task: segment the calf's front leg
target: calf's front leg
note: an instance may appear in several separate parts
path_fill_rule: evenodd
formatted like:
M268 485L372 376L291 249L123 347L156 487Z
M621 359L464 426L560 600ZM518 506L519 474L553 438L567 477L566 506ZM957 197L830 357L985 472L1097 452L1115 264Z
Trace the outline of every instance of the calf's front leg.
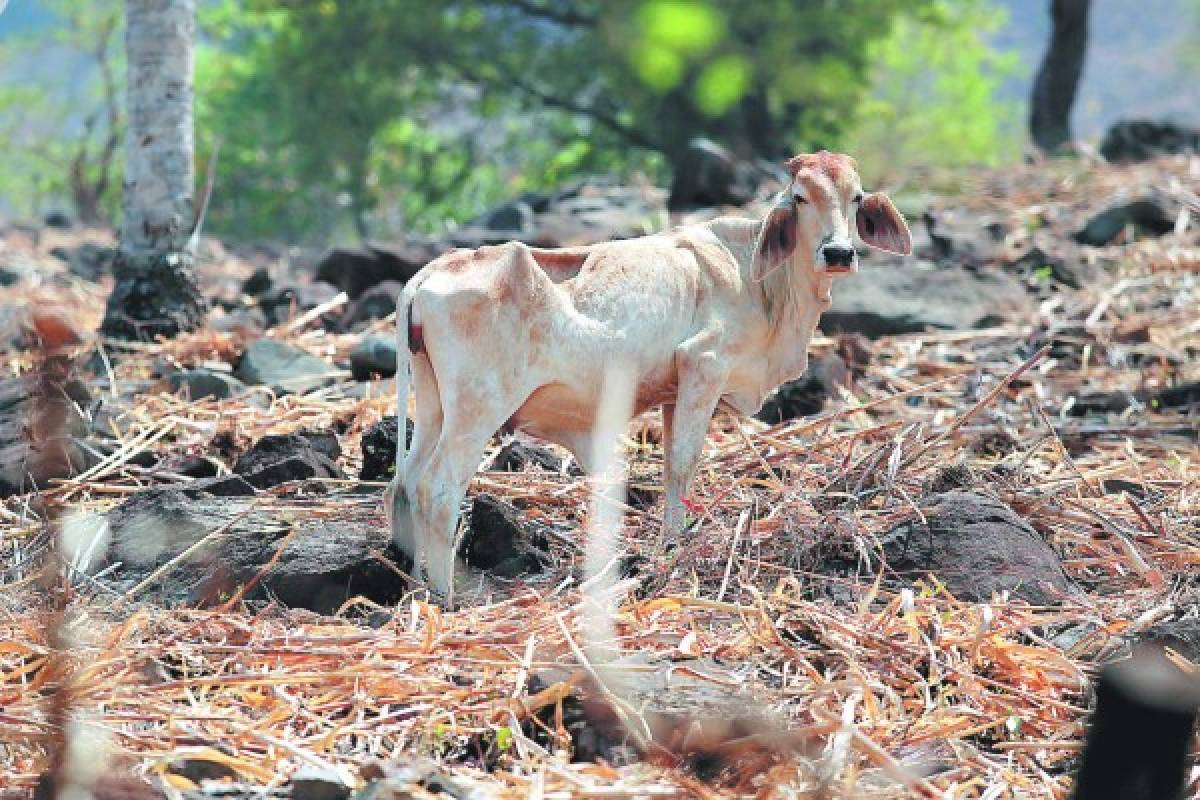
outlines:
M664 542L669 542L682 531L685 519L683 499L689 492L711 420L720 398L726 374L717 356L710 352L695 353L683 351L677 355L678 391L675 404L663 407L664 426L665 481L666 495L663 534Z

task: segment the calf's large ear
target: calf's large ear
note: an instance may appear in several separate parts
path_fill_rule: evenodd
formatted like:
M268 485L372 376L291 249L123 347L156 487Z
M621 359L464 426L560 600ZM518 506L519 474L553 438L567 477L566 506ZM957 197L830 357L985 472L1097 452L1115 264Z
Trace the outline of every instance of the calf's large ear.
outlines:
M763 277L791 258L796 248L798 240L798 213L795 203L790 197L786 197L776 204L768 214L763 224L763 229L759 238L758 257L761 268L759 275Z
M857 229L861 239L870 246L882 250L908 256L912 250L911 235L904 218L885 194L877 192L868 195L862 200L857 213Z

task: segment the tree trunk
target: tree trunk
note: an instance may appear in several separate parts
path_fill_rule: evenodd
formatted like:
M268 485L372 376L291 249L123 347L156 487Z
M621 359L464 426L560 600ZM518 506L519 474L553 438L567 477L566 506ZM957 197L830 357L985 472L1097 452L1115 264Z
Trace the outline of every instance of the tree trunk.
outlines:
M193 223L194 163L193 130L193 36L195 28L195 0L126 0L127 97L128 121L120 245L114 265L115 282L101 330L107 336L143 339L193 329L203 323L206 308L198 289L188 243Z
M1035 81L1031 101L1030 131L1034 142L1042 151L1053 152L1071 141L1069 118L1082 72L1086 53L1090 0L1051 0L1052 31L1051 38Z

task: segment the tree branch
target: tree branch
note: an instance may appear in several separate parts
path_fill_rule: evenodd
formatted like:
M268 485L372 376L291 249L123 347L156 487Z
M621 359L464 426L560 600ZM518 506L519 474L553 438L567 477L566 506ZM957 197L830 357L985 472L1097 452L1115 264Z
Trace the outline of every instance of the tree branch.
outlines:
M489 0L494 5L499 5L518 10L530 17L546 20L565 27L594 27L597 23L599 18L595 15L586 13L564 3L558 3L563 7L551 8L532 0Z
M588 117L603 125L633 145L655 151L661 151L661 145L636 128L624 123L614 115L593 106L583 104L573 99L552 94L543 90L516 74L510 72L502 76L501 81L540 102L544 105ZM465 79L480 84L490 83L486 79L469 67L455 63L448 63L448 67L457 72Z

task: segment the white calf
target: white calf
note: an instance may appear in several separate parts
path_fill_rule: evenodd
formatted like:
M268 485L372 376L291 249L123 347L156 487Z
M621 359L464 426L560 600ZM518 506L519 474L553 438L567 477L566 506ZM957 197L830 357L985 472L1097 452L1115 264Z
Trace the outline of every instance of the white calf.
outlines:
M808 345L821 313L830 306L832 279L858 269L851 228L869 245L905 255L912 249L908 227L885 194L863 195L853 160L825 151L787 161L793 179L764 220L727 217L642 238L560 250L534 249L519 243L450 252L429 263L406 287L397 306L399 414L407 409L410 375L416 403L412 449L406 454L402 435L396 475L388 493L393 540L426 572L433 591L448 594L453 580L455 537L461 502L489 438L502 426L526 431L568 448L586 470L592 462L591 433L607 366L618 363L636 376L635 412L663 407L666 496L664 530L670 536L683 524L683 504L717 403L747 415L756 411L771 390L805 371Z

